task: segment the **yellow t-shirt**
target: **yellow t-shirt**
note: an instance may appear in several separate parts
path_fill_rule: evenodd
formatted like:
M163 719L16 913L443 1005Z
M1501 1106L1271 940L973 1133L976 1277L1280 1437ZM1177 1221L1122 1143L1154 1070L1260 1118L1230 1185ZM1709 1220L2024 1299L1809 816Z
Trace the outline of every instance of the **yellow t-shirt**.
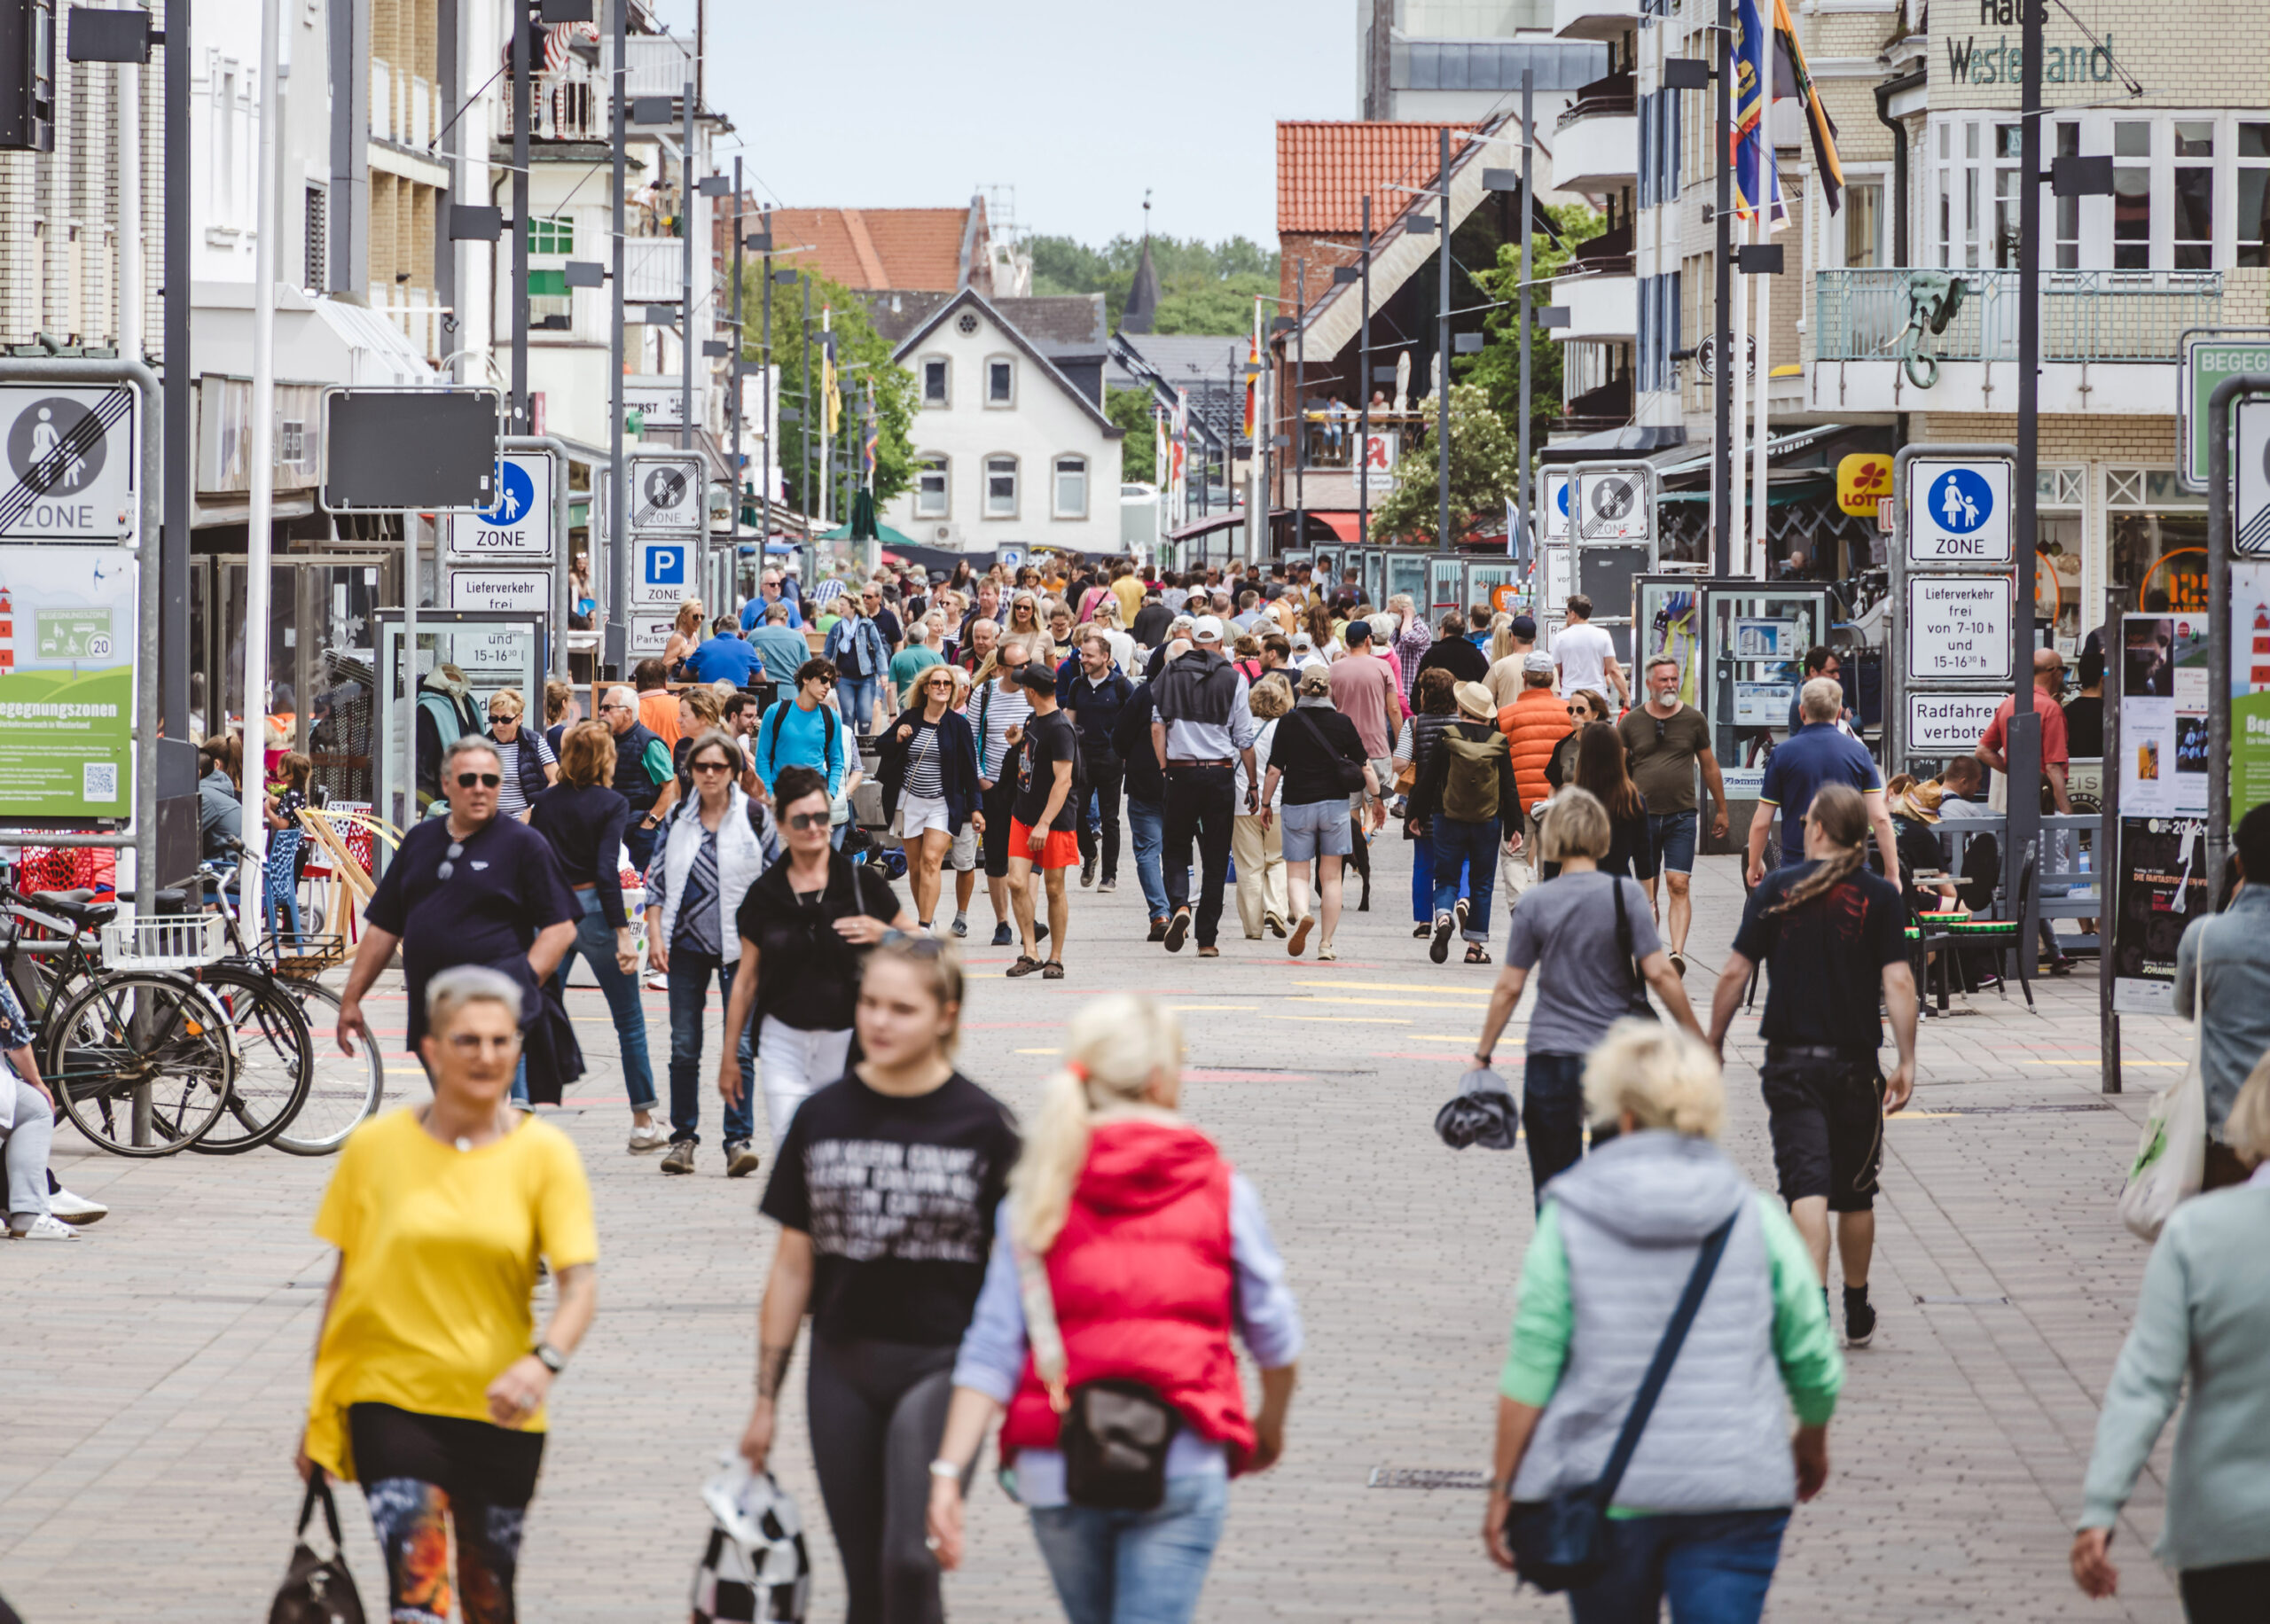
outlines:
M1142 605L1143 583L1137 576L1128 575L1112 582L1109 589L1119 604L1121 611L1119 625L1122 629L1131 629Z
M419 1414L489 1421L487 1386L535 1342L530 1301L539 1254L556 1270L597 1261L596 1236L588 1183L574 1143L557 1128L530 1116L498 1142L462 1152L427 1134L412 1107L387 1113L356 1130L345 1145L314 1225L314 1233L342 1253L339 1290L317 1354L312 1379L307 1446L309 1456L343 1480L355 1476L345 1409L357 1401L382 1402ZM545 1416L538 1409L523 1430L544 1431Z

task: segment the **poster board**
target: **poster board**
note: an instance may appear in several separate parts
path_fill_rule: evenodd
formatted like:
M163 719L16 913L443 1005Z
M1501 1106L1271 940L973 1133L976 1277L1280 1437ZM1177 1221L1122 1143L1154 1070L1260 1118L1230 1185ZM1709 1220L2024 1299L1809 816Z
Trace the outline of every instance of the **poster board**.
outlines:
M111 828L123 825L131 815L137 609L136 555L125 548L0 544L0 816L12 827Z
M2175 1015L2173 984L2176 952L2186 926L2211 910L2203 820L2129 816L2122 819L2121 864L2113 926L2113 1008L2120 1013Z

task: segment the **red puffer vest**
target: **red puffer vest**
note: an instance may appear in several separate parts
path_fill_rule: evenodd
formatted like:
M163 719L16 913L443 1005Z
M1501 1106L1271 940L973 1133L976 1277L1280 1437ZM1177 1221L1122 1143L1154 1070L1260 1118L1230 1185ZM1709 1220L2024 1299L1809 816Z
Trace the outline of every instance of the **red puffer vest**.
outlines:
M1195 1432L1226 1447L1233 1472L1241 1471L1255 1443L1231 1342L1235 1285L1230 1229L1230 1168L1209 1139L1190 1127L1152 1121L1122 1121L1097 1127L1061 1234L1045 1261L1066 1352L1068 1386L1109 1377L1141 1381L1161 1394ZM1061 1425L1029 1355L1000 1438L1001 1453L1058 1447Z

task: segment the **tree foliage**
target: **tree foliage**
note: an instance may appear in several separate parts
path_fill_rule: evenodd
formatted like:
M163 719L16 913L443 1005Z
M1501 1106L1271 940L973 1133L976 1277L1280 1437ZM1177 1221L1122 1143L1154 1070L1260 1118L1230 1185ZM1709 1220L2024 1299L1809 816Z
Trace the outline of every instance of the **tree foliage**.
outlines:
M1123 430L1122 480L1148 482L1155 481L1156 452L1153 395L1146 389L1112 388L1108 390L1107 412L1113 423Z
M825 277L803 272L811 287L812 329L809 340L812 402L803 400L807 339L802 329L803 293L796 281L771 287L771 361L779 367L779 403L802 420L781 420L775 456L788 502L802 503L809 469L810 511L817 514L826 462L821 404L823 312L834 333L842 402L834 445L839 485L830 511L841 519L848 514L849 491L858 478L860 433L869 388L873 388L879 426L874 493L879 507L910 488L915 473L910 426L916 409L918 385L912 374L891 362L892 345L876 331L857 293ZM762 263L745 267L742 359L761 364L764 288Z
M1520 448L1507 419L1493 407L1488 390L1476 383L1452 385L1450 398L1450 480L1452 542L1461 540L1503 519L1506 501L1516 496ZM1417 410L1426 413L1429 428L1406 443L1398 462L1394 489L1373 510L1371 538L1379 543L1415 540L1436 543L1439 512L1434 396L1418 402Z
M1517 429L1520 397L1519 294L1520 291L1520 246L1517 242L1499 246L1496 269L1477 271L1473 278L1490 298L1510 301L1485 317L1483 351L1471 356L1453 358L1454 376L1486 389L1491 407ZM1530 413L1532 449L1543 446L1549 422L1562 414L1563 345L1532 320ZM1563 242L1538 232L1532 238L1532 284L1540 283L1571 260L1576 245L1599 235L1606 229L1604 216L1581 203L1546 207ZM1532 285L1533 307L1551 303L1549 288Z
M1162 285L1158 332L1207 334L1243 332L1251 329L1251 296L1257 292L1275 295L1280 256L1240 236L1216 244L1158 236L1150 239L1154 265ZM1109 324L1118 326L1140 256L1142 239L1120 236L1098 250L1062 236L1038 236L1026 243L1033 262L1033 291L1036 294L1104 293Z

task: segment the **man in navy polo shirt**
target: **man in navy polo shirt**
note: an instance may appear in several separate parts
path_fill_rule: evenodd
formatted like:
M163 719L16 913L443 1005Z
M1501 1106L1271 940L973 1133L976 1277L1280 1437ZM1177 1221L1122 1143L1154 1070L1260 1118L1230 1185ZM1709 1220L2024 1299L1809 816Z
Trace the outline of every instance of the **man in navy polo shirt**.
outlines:
M1765 850L1776 815L1782 818L1781 866L1804 862L1803 818L1820 785L1845 782L1864 794L1886 878L1898 885L1896 838L1885 804L1883 782L1875 761L1865 746L1836 726L1843 707L1843 690L1835 680L1818 676L1804 684L1799 699L1804 725L1773 753L1765 771L1759 803L1748 839L1747 879L1755 887L1766 872Z

